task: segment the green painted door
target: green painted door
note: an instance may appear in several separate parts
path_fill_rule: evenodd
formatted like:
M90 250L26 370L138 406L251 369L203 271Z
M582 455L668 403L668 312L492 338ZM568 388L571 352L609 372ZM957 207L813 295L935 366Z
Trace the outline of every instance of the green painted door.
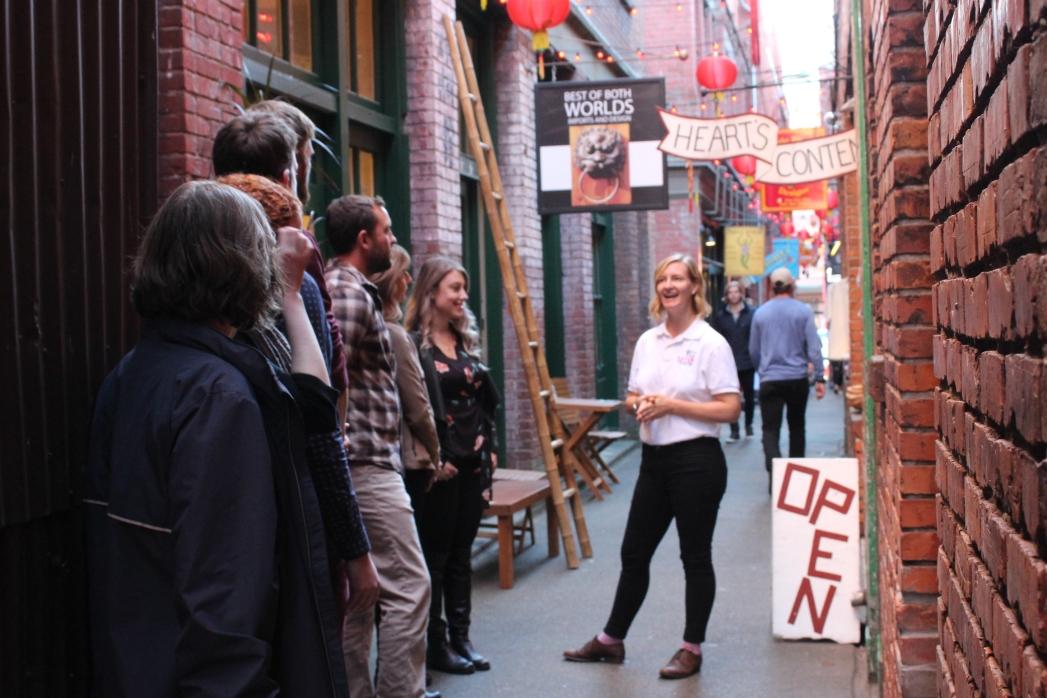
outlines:
M498 389L504 395L503 289L497 255L494 249L482 204L478 181L468 177L461 177L463 251L463 265L470 277L469 304L477 319L483 351L483 360L489 366ZM503 406L499 408L498 422L500 453L500 462L504 463L505 430L504 397Z
M595 344L595 394L597 398L619 399L617 334L613 240L613 220L611 214L593 214L592 221L593 291L593 309ZM611 413L605 419L605 425L616 426L618 421L617 413Z

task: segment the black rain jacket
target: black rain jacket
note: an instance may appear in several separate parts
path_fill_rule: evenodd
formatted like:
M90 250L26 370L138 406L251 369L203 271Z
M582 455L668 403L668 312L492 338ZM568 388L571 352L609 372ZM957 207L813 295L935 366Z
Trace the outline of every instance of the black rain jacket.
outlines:
M749 340L751 332L752 319L754 311L745 302L736 321L725 304L708 319L712 327L725 337L733 353L737 371L750 370L756 368L749 353Z
M288 696L344 698L348 694L340 643L340 619L332 586L322 520L305 459L304 432L288 376L278 376L259 352L206 326L174 320L146 321L141 340L105 380L96 403L86 478L85 499L94 692L96 696Z

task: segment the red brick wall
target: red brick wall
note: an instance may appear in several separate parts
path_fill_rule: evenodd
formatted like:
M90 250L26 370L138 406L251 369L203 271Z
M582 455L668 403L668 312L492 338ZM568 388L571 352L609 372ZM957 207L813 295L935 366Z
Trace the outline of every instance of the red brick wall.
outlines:
M537 209L537 180L533 86L535 81L534 57L529 34L505 22L498 28L495 41L495 73L498 121L496 146L506 199L509 203L519 257L524 267L538 327L544 327L544 299L541 222ZM506 456L514 468L543 468L534 417L518 343L511 317L507 311L503 314L504 338L504 384L506 425L512 436L508 440Z
M1044 366L1043 341L1047 334L1047 147L1043 147L1047 111L1042 79L1047 67L1047 34L1043 1L949 2L928 2L925 24L929 103L930 210L936 225L931 237L930 268L936 279L933 298L935 395L937 508L940 647L936 658L940 695L1001 695L1044 696L1047 690L1047 565L1045 561L1047 514L1047 462L1043 461L1047 436L1047 370Z
M447 38L442 19L446 15L455 16L455 0L409 0L406 4L406 62L408 109L405 119L405 131L410 141L411 217L412 252L416 269L429 255L444 254L460 260L462 254L459 113L456 79L452 70Z
M689 211L687 199L671 199L669 209L662 211L656 211L649 214L649 245L652 268L661 260L674 253L685 253L697 257L699 241L699 215L697 207L693 213Z
M158 49L159 75L159 194L162 200L184 181L212 176L211 151L214 134L227 120L235 115L236 94L224 87L225 83L242 85L242 0L160 0Z
M873 0L867 4L866 25L870 38L867 48L869 140L870 144L871 232L874 249L874 315L876 322L876 342L882 357L882 396L877 388L877 478L881 629L884 696L933 696L936 689L934 662L937 641L934 564L938 547L935 519L933 390L936 384L931 361L931 277L929 272L928 167L926 136L926 60L922 43L923 12L919 0Z
M616 277L616 303L618 326L618 352L619 356L618 373L620 394L624 396L628 387L628 377L635 346L639 336L651 326L647 308L653 294L653 264L650 253L648 227L651 214L640 212L615 214L614 252ZM620 428L634 430L639 426L626 410L620 410Z

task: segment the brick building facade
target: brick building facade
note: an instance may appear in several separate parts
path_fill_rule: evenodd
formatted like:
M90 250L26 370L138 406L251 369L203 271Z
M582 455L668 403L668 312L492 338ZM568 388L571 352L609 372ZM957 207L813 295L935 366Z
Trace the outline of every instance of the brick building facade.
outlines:
M1047 15L1043 2L869 0L862 17L866 40L867 100L875 346L882 363L867 382L879 401L876 406L880 608L884 696L1046 695L1047 691L1047 504L1044 340L1047 198L1047 100L1035 87L1047 66ZM858 229L845 222L848 269L854 277ZM845 182L845 212L855 188ZM837 4L846 18L850 3Z

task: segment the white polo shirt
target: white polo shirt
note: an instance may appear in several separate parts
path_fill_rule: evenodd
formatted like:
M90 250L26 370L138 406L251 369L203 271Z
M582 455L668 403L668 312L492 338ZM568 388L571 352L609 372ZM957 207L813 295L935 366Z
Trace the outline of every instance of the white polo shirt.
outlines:
M640 394L660 394L668 397L695 402L709 402L714 395L731 393L740 394L736 365L727 340L699 317L681 335L670 337L664 322L641 335L635 349L628 385L628 392ZM673 415L667 415L640 425L640 437L643 442L652 445L664 445L706 436L719 437L719 423Z

